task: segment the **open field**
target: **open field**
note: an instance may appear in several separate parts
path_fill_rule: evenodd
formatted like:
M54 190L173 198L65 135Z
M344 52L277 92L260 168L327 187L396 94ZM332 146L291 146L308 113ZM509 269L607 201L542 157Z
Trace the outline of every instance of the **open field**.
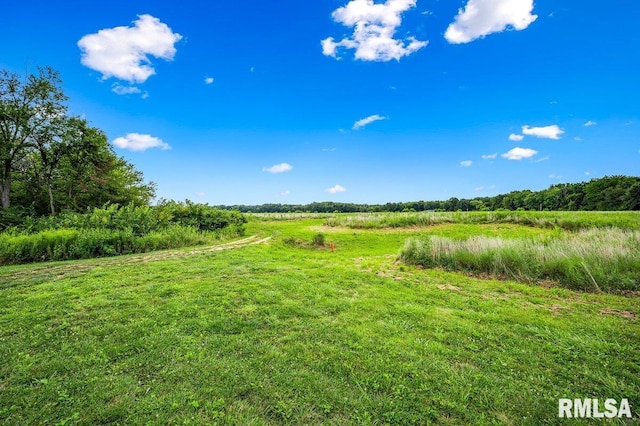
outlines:
M326 217L262 219L247 224L247 239L237 243L89 260L0 267L0 423L13 424L507 424L557 424L558 398L628 398L636 421L640 414L640 297L577 292L557 287L480 278L438 269L423 269L397 261L407 238L465 240L473 238L555 240L566 235L562 226L527 226L506 221L464 222L353 227ZM311 244L319 232L324 234L325 246Z
M605 227L635 230L640 230L640 212L634 211L601 212L585 211L554 211L550 212L524 211L489 211L487 212L424 212L344 214L334 215L326 219L326 224L330 226L344 226L355 229L365 229L398 228L412 226L427 226L448 223L471 224L508 223L545 228L560 228L568 230L587 229L594 227Z

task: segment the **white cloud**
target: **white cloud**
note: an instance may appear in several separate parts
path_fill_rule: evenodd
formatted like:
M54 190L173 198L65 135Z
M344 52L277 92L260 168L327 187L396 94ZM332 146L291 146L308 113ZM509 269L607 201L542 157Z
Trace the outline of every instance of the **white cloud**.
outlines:
M374 0L351 0L346 6L336 9L332 14L334 21L349 27L354 27L354 31L351 37L346 37L336 42L332 36L321 41L323 54L338 59L338 48L355 49L355 58L366 61L381 61L400 60L403 56L407 56L426 46L429 42L417 40L414 36L403 40L394 38L397 29L402 23L402 13L416 6L416 0L388 0L384 3L374 3Z
M493 153L495 154L483 155L482 154L481 158L487 160L491 159L495 159L497 157L497 153Z
M524 135L514 134L510 134L509 139L510 140L516 142L522 141L524 139Z
M160 148L163 150L171 149L169 145L158 138L147 134L130 133L125 136L116 138L112 143L116 147L132 151L144 151L151 148Z
M502 154L502 157L511 160L520 160L528 158L535 156L538 152L532 149L516 147L512 149L506 153Z
M202 197L206 196L206 192L200 191L199 191L194 194L198 197Z
M494 185L490 185L486 187L482 186L479 186L474 188L474 191L484 191L486 189L495 189L496 186Z
M388 119L387 117L382 116L375 114L359 120L355 122L352 128L354 130L358 130L373 122Z
M204 80L205 84L207 84L208 85L213 83L214 82L214 78L212 77L206 77Z
M338 184L333 187L326 190L324 191L331 194L342 193L340 192L344 192L348 191L342 186Z
M322 152L335 152L336 150L336 148L322 148Z
M561 179L562 177L562 176L555 173L552 173L548 175L548 178L551 179Z
M136 94L141 93L141 91L138 87L132 86L125 86L115 83L112 87L112 91L117 94L120 95Z
M540 158L534 161L537 163L549 160L551 157L552 156L548 155L547 156Z
M474 163L470 160L464 160L466 161L461 161L459 164L463 167L469 167Z
M469 0L464 9L459 10L454 22L450 24L445 33L445 37L449 42L454 44L467 43L490 34L503 31L508 28L518 30L525 29L538 18L531 13L534 7L533 0Z
M576 136L575 138L574 136L574 141L575 141L579 142L583 140L581 137Z
M586 122L585 122L584 126L587 127L593 126L597 124L597 122L590 120Z
M83 36L77 43L82 52L81 63L86 66L101 73L104 80L113 77L133 83L143 83L156 72L148 56L168 60L172 60L176 52L174 45L183 37L179 34L175 33L165 24L151 15L146 14L139 16L132 27L123 26L101 30L96 33Z
M585 171L585 175L587 176L590 176L591 174L591 173L587 171L586 173Z
M263 171L275 174L278 173L282 173L290 171L293 169L292 165L291 165L287 163L280 163L267 168L267 167L263 168Z
M522 134L529 135L541 138L556 139L554 140L560 139L560 135L564 133L564 130L560 129L558 125L553 125L542 127L531 127L527 125L522 127Z

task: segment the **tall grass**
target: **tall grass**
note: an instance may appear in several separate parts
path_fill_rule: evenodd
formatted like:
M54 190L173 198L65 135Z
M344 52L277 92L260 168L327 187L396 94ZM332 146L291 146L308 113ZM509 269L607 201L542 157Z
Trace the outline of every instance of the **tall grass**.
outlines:
M43 261L80 259L136 253L216 242L223 238L243 235L246 218L238 212L217 210L206 205L190 203L165 202L157 207L108 205L102 208L96 208L84 214L67 213L51 217L27 218L17 225L0 232L0 265Z
M290 221L304 219L318 219L333 218L340 213L310 213L306 212L290 213L266 213L245 213L246 216L252 220L259 221Z
M640 230L640 212L545 212L523 211L495 211L493 212L429 212L395 213L367 213L343 215L337 215L326 220L324 225L331 226L340 226L359 229L397 228L419 226L429 226L448 223L477 224L500 223L510 223L545 228L560 228L568 230L576 230L594 227L613 227L623 229Z
M63 229L49 230L27 235L14 235L7 233L0 233L0 265L25 263L58 260L66 260L92 258L137 253L211 243L215 242L226 236L233 236L232 230L202 232L193 227L174 225L169 225L160 231L154 231L141 235L137 235L130 229L125 230L93 229Z
M558 238L538 239L510 239L479 237L474 237L464 240L456 240L434 236L426 238L408 238L399 256L403 262L428 267L441 267L448 270L483 273L529 283L551 281L568 288L578 290L616 292L632 290L636 291L640 290L640 232L612 228L583 230L573 233L568 233Z

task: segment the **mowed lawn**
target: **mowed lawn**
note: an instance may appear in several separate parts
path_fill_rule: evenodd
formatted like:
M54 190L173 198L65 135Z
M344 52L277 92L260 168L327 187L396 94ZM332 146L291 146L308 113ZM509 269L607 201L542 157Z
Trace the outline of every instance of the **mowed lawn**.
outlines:
M176 251L94 260L0 267L0 424L428 424L575 424L558 418L558 398L628 398L635 420L640 416L640 298L577 292L406 266L396 260L407 236L434 235L457 238L473 235L512 237L553 235L554 231L507 224L493 225L450 224L407 229L359 230L324 227L322 219L249 222L247 234L273 238L260 244L218 251ZM325 248L311 245L312 238L321 231L325 237Z

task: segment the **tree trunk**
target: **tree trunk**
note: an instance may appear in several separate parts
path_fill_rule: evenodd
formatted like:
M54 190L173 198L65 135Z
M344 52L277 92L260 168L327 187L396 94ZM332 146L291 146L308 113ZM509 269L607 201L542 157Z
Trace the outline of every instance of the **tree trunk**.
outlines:
M52 192L51 185L49 182L47 186L48 188L49 200L51 215L54 216L55 216L56 212L55 211L53 196Z
M11 164L10 160L5 160L4 169L4 182L0 183L1 201L3 209L8 209L10 205L11 174Z

